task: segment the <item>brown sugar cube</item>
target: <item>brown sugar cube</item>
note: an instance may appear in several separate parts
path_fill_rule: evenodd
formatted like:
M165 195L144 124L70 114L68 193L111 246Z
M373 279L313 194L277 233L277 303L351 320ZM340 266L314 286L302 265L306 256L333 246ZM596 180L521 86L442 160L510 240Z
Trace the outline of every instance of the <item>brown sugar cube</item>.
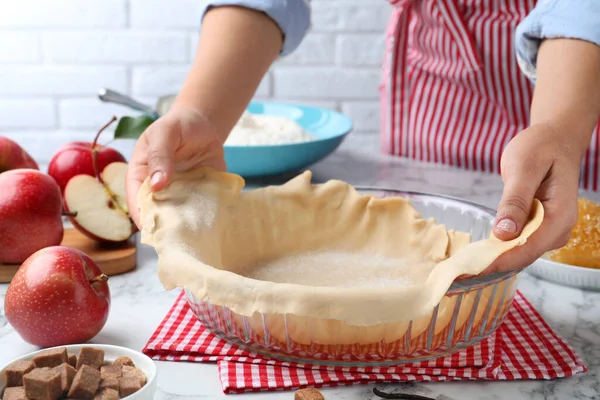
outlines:
M9 387L23 386L22 377L27 373L34 369L34 363L31 361L27 361L19 360L12 363L7 367L5 368L6 380L7 381L6 386Z
M123 377L122 376L122 368L116 365L105 365L101 367L101 373L103 378L109 376L113 376L117 378Z
M67 351L65 347L58 347L60 348L49 349L41 352L33 358L35 368L40 368L45 367L52 368L60 365L63 363L68 362L68 355Z
M128 366L123 366L122 371L123 377L133 377L138 379L140 383L140 387L145 385L147 379L143 371L137 368Z
M121 398L128 396L136 392L142 388L138 379L134 377L123 377L119 379L119 393Z
M104 362L104 350L91 347L82 347L79 352L77 359L76 369L80 369L82 365L87 365L99 371Z
M89 399L93 398L99 386L101 379L101 374L99 370L93 368L86 364L83 364L76 374L74 378L68 394L68 398Z
M74 377L76 374L76 370L72 366L67 363L64 363L59 366L52 368L61 374L61 383L63 394L67 394L73 381Z
M324 398L321 392L314 388L307 388L296 391L294 396L294 400L324 400Z
M121 367L126 366L135 367L135 365L134 363L129 357L125 356L120 356L114 360L112 364Z
M6 387L3 394L2 400L27 400L27 399L24 386L17 386L15 387Z
M120 399L118 391L114 389L108 388L107 389L103 389L98 392L94 398L94 400L118 400Z
M43 367L34 369L23 376L23 382L27 398L31 400L58 400L63 394L62 390L61 375L59 372L47 367Z
M108 388L118 390L119 386L118 377L114 376L109 376L107 377L103 377L101 380L99 388L102 389L106 389Z
M72 366L73 368L77 368L77 357L75 354L69 353L68 356L68 364Z

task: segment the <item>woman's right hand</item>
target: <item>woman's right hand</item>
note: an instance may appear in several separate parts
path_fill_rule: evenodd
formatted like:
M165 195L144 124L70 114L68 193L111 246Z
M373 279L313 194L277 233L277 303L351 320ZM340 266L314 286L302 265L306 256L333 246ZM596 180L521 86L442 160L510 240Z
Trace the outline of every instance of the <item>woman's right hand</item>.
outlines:
M158 191L166 187L169 183L174 171L183 172L201 166L206 166L225 171L226 167L224 157L223 146L212 124L199 112L190 108L178 107L170 110L162 117L149 126L136 143L132 157L129 163L126 181L127 191L127 201L130 214L133 220L141 230L137 198L140 187L146 178L150 176L150 186L153 191Z

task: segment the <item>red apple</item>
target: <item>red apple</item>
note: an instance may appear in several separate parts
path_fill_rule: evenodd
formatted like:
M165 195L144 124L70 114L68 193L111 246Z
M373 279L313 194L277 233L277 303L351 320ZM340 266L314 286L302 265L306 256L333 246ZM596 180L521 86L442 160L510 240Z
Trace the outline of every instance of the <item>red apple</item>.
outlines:
M60 244L63 238L62 203L60 191L55 181L48 175L40 171L32 169L16 169L0 173L0 264L20 264L31 255L42 248Z
M77 175L69 181L64 191L64 207L73 215L69 217L74 227L87 236L99 242L122 242L130 238L138 230L130 217L126 200L126 174L128 166L125 162L115 162L110 164L96 177L85 175Z
M31 169L39 169L39 167L35 160L17 143L6 137L0 135L0 173L9 170L22 168Z
M40 250L29 257L17 271L6 292L4 306L5 315L8 322L27 343L42 347L50 347L85 342L97 335L104 326L108 318L111 300L107 277L93 260L84 253L76 249L64 246L52 246Z
M68 182L72 177L83 174L91 176L95 176L94 157L99 172L103 171L106 166L113 162L126 162L125 157L115 149L97 144L98 139L103 130L117 119L115 117L98 132L93 142L72 142L61 146L53 156L48 167L48 174L54 178L63 192Z

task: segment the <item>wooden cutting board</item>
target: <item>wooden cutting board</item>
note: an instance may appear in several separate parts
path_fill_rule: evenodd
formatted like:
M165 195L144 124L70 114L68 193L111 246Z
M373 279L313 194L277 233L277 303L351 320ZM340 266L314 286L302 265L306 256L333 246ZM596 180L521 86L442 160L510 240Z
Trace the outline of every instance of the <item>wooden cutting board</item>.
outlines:
M70 227L65 229L63 240L61 245L75 248L82 251L95 261L105 274L110 276L119 274L133 270L136 266L136 243L133 237L127 242L120 244L101 244L90 239L75 229ZM0 264L0 283L9 283L21 265L6 265Z

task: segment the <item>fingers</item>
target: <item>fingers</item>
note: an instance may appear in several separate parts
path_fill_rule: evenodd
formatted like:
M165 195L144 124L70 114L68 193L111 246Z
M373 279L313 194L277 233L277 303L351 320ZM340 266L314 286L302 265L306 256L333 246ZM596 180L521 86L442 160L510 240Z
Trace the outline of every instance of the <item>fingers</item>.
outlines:
M493 232L496 237L502 240L509 240L517 238L528 219L532 203L541 179L531 178L527 178L527 174L512 179L505 184L504 190L498 208Z
M573 172L572 179L556 177L553 172L541 186L539 192L544 208L544 219L539 229L532 234L524 245L515 248L501 255L483 274L499 271L505 271L524 268L530 265L549 250L560 248L566 244L570 237L570 233L577 220L577 210L578 184L577 173Z
M131 218L139 229L141 229L140 219L139 214L139 209L137 199L137 195L142 182L133 178L130 178L128 172L127 183L127 202L128 206L129 214Z
M483 274L492 272L525 268L549 250L564 245L576 218L577 210L578 165L563 157L559 157L557 150L551 147L540 148L548 139L540 136L538 130L523 131L509 143L503 154L502 161L502 175L505 185L499 205L493 230L494 236L501 240L512 240L519 236L529 218L532 202L537 197L544 205L544 219L540 227L528 239L526 243L511 250L500 256Z
M518 237L528 219L533 200L548 172L552 164L541 159L513 152L509 152L503 160L503 170L504 188L497 212L493 233L496 237L502 240L511 240Z
M137 142L128 168L126 180L127 202L130 215L135 224L141 229L141 225L139 217L138 196L139 189L147 177L150 177L150 186L153 191L157 191L162 189L167 186L173 174L175 153L179 145L178 132L161 123L155 123L148 128L140 137Z
M175 153L179 145L178 136L172 129L159 129L156 125L153 130L151 126L144 134L146 138L147 146L147 174L150 178L150 186L153 191L157 191L166 187L172 176L174 169L174 163Z
M134 149L133 154L128 166L126 178L126 185L127 203L130 216L139 229L141 228L137 198L140 187L148 175L148 170L146 162L147 144L144 137L140 137Z

